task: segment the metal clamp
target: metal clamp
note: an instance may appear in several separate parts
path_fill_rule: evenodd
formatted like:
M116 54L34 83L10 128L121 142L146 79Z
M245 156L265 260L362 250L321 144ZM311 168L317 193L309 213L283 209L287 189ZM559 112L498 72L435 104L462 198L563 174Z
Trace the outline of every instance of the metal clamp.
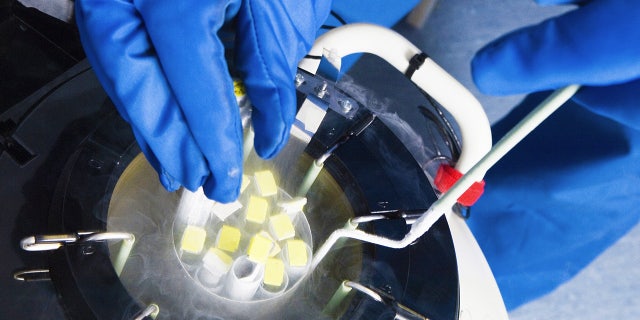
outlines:
M374 122L377 116L372 113L368 113L365 117L354 124L341 136L328 147L327 151L319 157L315 159L307 171L298 190L297 195L301 197L305 197L310 188L313 184L324 166L324 162L330 157L337 148L347 142L353 137L358 136Z
M76 233L53 235L35 235L24 238L20 241L20 245L23 250L30 251L48 251L55 250L66 244L70 243L91 242L109 240L134 240L135 238L133 234L124 232L109 232L81 231Z
M319 75L310 73L302 69L298 69L295 82L297 91L316 101L329 108L346 118L350 119L354 117L360 107L357 101L355 101L342 92L336 85L334 81L328 80Z

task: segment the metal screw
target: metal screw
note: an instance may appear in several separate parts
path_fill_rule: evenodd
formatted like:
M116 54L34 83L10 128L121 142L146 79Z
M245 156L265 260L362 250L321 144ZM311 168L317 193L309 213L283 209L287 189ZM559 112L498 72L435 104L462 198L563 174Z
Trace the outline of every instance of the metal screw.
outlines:
M303 75L299 73L297 73L295 77L295 86L298 87L304 83L305 81L305 79Z
M352 103L349 99L345 99L343 100L338 100L338 103L344 113L348 113L353 109L353 105Z
M379 201L378 200L377 205L384 209L386 209L390 204L390 202L388 201Z
M94 159L90 159L88 163L89 167L99 170L100 170L103 168L104 164L105 163L100 160Z
M328 83L325 81L324 80L322 84L320 87L316 88L317 97L322 99L328 92L327 87L328 89Z
M96 250L94 246L92 245L87 245L82 247L81 252L84 255L90 255L94 254Z
M384 292L391 295L392 293L392 289L390 285L386 284L379 288Z

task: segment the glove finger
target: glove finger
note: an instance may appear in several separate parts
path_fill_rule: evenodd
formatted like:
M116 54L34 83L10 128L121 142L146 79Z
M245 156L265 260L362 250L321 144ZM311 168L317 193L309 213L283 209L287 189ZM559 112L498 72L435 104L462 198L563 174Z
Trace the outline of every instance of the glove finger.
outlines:
M580 8L558 17L545 21L538 25L518 30L495 41L478 52L471 63L474 80L480 90L488 94L513 94L552 89L574 83L597 86L608 85L625 82L640 76L640 45L640 28L636 20L640 13L640 5L634 0L613 0L609 1L592 1Z
M166 173L159 160L153 151L145 141L141 134L132 126L132 130L140 148L146 159L159 175L159 179L164 188L171 192L178 190L182 186L174 180L176 179L171 178L171 174Z
M203 183L205 194L209 197L218 201L227 202L235 200L239 193L242 171L242 127L232 82L225 58L225 49L216 33L223 25L230 11L236 11L237 2L229 1L183 1L179 2L150 0L137 3L162 66L192 135L205 159L211 174ZM180 23L175 23L176 19L180 19Z
M573 4L585 2L590 0L536 0L535 2L540 5L554 5Z
M238 15L238 33L244 36L237 41L237 53L238 67L249 97L253 104L252 122L255 133L254 145L258 154L265 158L273 157L286 143L290 128L294 120L296 109L296 101L294 81L298 63L310 49L317 31L327 17L330 7L330 1L303 1L295 0L273 1L257 1L249 0L243 2Z
M142 150L160 175L164 186L171 191L183 184L189 189L195 190L208 174L206 163L195 141L186 125L182 114L153 49L138 13L131 3L120 1L86 1L76 1L76 17L83 45L99 79L121 114L131 125Z
M640 98L640 79L621 84L603 87L584 87L574 96L574 100L579 104L595 113L599 114L638 130L640 130L640 114L637 109Z

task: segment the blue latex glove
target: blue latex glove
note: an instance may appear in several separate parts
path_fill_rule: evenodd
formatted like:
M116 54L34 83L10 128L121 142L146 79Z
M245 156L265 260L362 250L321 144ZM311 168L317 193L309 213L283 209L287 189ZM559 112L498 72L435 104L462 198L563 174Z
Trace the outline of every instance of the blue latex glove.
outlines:
M636 128L640 128L640 110L638 104L640 94L640 0L594 0L584 2L582 6L561 16L543 22L537 25L515 31L496 40L478 52L472 62L473 78L481 92L497 95L523 93L554 89L570 84L581 84L587 86L582 88L575 97L576 102L598 114L603 115ZM543 4L568 3L576 1L547 0L538 2Z
M492 168L485 178L487 185L484 195L473 208L474 216L468 221L491 266L508 308L512 309L549 292L574 276L640 220L640 190L637 183L640 178L640 37L640 2L635 0L593 0L566 14L504 36L478 52L473 61L474 78L481 91L491 94L511 94L553 89L572 83L585 84L572 101L561 108ZM499 139L550 93L531 94L508 115L492 128L495 139ZM570 1L545 1L545 3L566 3Z
M226 203L237 198L242 174L242 130L238 108L233 91L233 85L224 55L225 49L217 33L225 23L233 23L236 32L235 63L254 106L252 121L255 132L255 148L259 155L266 158L274 156L286 143L296 108L295 89L293 83L298 62L307 53L330 9L330 0L282 0L264 1L242 0L144 0L136 1L114 0L77 0L76 17L85 51L99 79L121 114L131 125L137 140L146 157L159 174L162 183L170 192L183 186L192 191L203 185L206 196Z

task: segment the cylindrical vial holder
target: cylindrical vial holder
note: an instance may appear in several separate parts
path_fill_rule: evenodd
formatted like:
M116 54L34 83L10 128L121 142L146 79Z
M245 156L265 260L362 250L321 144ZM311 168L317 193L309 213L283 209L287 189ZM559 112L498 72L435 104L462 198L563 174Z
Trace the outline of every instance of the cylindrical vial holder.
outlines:
M288 275L290 281L294 283L307 274L309 270L311 264L312 256L312 251L310 246L306 243L304 243L304 248L306 256L306 262L304 265L292 264L291 257L295 253L289 251L288 246L284 246L283 251L283 257L285 264L285 270Z
M278 287L268 285L263 282L261 282L257 295L259 299L268 299L277 297L283 294L287 288L289 284L289 278L286 272L284 272L282 284Z
M262 281L264 270L264 266L249 260L247 256L241 256L234 261L229 272L228 272L225 283L225 292L228 298L240 301L247 301L253 298Z

